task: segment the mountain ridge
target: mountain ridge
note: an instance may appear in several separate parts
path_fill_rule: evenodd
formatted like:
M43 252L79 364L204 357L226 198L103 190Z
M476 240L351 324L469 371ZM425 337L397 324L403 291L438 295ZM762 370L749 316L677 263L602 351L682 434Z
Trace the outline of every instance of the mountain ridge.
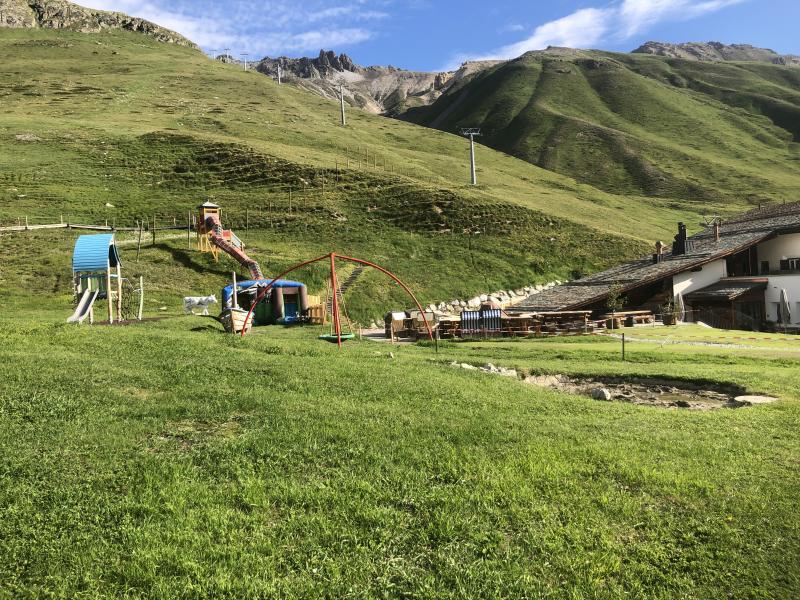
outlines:
M122 13L87 8L65 0L0 0L0 28L21 28L68 29L84 33L96 33L111 29L120 29L140 33L161 42L200 49L195 43L178 33L170 30L150 21Z
M362 66L356 63L346 54L337 54L330 50L320 50L319 56L312 58L265 57L256 64L257 71L272 77L277 77L278 67L282 70L283 77L291 79L301 87L328 99L338 98L340 83L345 86L345 98L348 103L373 113L394 116L413 106L426 105L432 103L454 82L472 73L492 65L497 61L469 62L454 71L428 72L408 70L392 66Z
M757 47L747 44L724 44L720 42L690 42L677 44L654 41L649 41L631 52L635 54L649 54L659 56L704 62L714 62L718 61L729 62L764 62L779 65L800 65L800 56L792 55L782 55L770 49Z

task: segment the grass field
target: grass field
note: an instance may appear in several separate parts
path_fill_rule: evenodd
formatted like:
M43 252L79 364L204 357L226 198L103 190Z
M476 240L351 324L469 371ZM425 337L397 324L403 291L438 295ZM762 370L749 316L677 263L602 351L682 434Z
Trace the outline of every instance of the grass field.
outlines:
M599 338L543 341L441 343L439 355L429 346L390 346L367 341L348 344L342 352L315 339L317 329L269 329L243 340L225 335L214 321L189 317L124 328L66 327L57 313L44 310L40 321L4 319L5 342L0 350L0 502L5 517L0 521L0 579L8 596L249 596L408 597L499 596L715 598L732 597L789 598L799 592L800 524L796 509L800 491L799 376L796 360L780 352L631 344L628 363L619 361L619 341ZM668 376L738 384L750 391L778 394L783 400L771 406L709 412L682 412L595 401L531 387L518 381L449 368L450 360L509 365L531 372Z

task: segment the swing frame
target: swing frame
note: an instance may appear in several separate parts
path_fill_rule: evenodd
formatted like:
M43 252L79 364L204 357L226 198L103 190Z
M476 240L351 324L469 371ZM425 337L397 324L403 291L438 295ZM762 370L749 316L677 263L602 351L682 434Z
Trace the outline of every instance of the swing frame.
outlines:
M338 286L336 275L336 258L373 268L385 274L397 283L411 297L421 314L430 340L434 339L433 332L424 310L417 298L404 282L395 275L383 267L368 261L331 252L325 255L298 263L272 279L274 280L260 291L252 305L244 322L252 318L252 314L257 306L272 288L276 282L280 280L290 273L308 265L327 260L330 262L331 276L331 284L333 291L332 313L337 344L340 349L344 338L342 333L337 290ZM241 337L245 336L247 332L243 329L241 333Z

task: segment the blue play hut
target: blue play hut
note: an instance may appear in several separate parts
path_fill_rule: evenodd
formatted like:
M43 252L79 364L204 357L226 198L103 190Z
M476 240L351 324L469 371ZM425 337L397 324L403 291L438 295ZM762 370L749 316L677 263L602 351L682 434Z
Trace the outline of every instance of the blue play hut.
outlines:
M107 299L109 323L113 323L115 311L119 321L122 307L122 283L120 258L113 234L99 234L97 235L81 235L76 241L73 253L72 264L74 288L76 301L76 313L67 321L81 323L88 315L93 322L93 304L98 299Z

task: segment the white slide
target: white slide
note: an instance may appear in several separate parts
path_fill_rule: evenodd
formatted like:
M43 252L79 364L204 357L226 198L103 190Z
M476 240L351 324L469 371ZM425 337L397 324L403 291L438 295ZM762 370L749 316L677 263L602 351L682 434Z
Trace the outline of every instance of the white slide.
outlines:
M81 324L88 316L98 295L99 291L97 290L85 290L72 316L67 319L67 323L77 323Z

